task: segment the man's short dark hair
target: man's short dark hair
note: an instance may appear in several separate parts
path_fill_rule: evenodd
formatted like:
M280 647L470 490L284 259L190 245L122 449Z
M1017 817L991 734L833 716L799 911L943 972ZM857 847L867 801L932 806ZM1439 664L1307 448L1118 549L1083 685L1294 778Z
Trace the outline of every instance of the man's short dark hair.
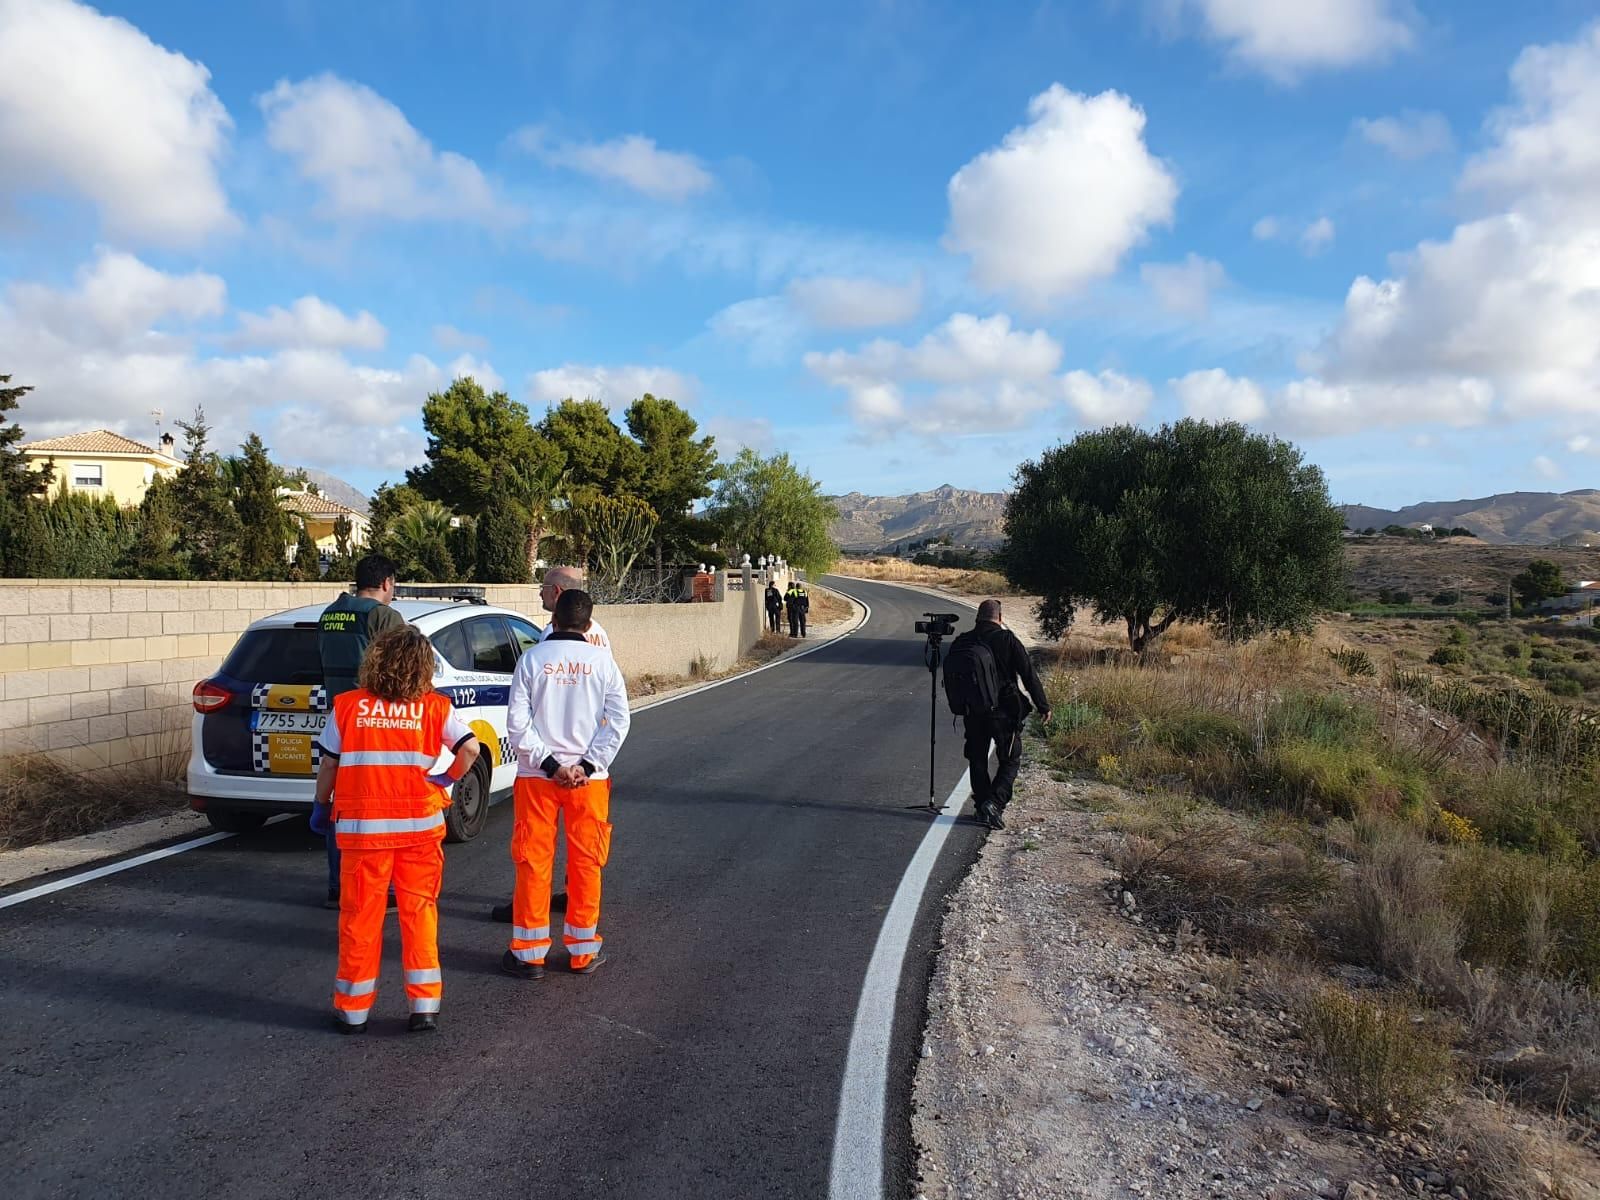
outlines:
M591 596L585 591L578 589L565 589L557 599L553 614L554 622L562 630L582 631L591 623L594 605Z
M1001 619L1002 611L1001 600L991 598L981 602L978 608L976 619L982 621L997 622Z
M365 556L358 561L355 568L355 582L357 590L375 590L381 588L388 579L397 576L397 565L389 558L381 554L371 554Z

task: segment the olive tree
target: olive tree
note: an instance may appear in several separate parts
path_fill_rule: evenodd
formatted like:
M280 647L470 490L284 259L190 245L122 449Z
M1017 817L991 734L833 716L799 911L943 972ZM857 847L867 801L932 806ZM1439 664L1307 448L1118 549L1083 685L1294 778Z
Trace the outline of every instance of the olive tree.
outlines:
M1330 502L1323 474L1290 443L1251 432L1239 424L1184 420L1154 431L1123 425L1085 433L1019 467L1005 518L1006 545L1001 564L1016 587L1041 596L1040 620L1048 636L1061 637L1080 607L1089 607L1100 620L1123 622L1131 648L1140 651L1178 620L1208 624L1232 640L1275 629L1301 629L1343 593L1342 513Z

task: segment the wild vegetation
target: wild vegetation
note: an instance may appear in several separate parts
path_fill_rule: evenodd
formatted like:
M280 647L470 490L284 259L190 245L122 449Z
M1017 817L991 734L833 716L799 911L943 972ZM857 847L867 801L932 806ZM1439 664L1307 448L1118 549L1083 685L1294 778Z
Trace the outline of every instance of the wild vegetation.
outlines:
M1136 655L1075 639L1062 646L1048 681L1056 715L1043 734L1059 764L1121 786L1104 805L1122 881L1151 921L1178 937L1199 937L1218 953L1278 960L1290 980L1277 1003L1292 1010L1328 1093L1350 1118L1384 1128L1446 1113L1463 1087L1569 1119L1573 1138L1584 1138L1600 1117L1600 750L1588 714L1524 691L1508 694L1426 670L1395 671L1326 628L1315 638L1279 634L1236 646L1214 640L1204 629L1178 626L1158 652ZM1530 1147L1477 1129L1460 1132L1464 1171L1491 1195L1534 1194Z

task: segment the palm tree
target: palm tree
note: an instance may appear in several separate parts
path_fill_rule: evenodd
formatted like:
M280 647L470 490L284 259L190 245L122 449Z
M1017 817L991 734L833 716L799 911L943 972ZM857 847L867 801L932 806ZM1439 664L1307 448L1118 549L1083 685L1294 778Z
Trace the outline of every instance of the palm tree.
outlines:
M422 500L409 505L392 522L389 533L389 547L402 573L441 582L447 581L457 572L447 545L453 517L448 508L435 501Z
M509 467L503 476L509 499L520 506L528 521L527 548L528 578L535 579L541 544L549 531L559 524L560 514L570 506L571 474L563 467L547 462L529 461Z

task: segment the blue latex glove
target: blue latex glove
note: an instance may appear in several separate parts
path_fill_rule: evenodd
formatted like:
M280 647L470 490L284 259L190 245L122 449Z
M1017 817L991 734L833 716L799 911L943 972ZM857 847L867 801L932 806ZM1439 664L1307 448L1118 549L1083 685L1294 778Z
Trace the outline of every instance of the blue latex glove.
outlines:
M448 791L452 789L456 781L449 776L447 772L440 772L427 776L427 782Z
M312 832L316 834L325 836L332 828L331 812L332 808L331 804L320 804L314 803L312 807L309 825Z

